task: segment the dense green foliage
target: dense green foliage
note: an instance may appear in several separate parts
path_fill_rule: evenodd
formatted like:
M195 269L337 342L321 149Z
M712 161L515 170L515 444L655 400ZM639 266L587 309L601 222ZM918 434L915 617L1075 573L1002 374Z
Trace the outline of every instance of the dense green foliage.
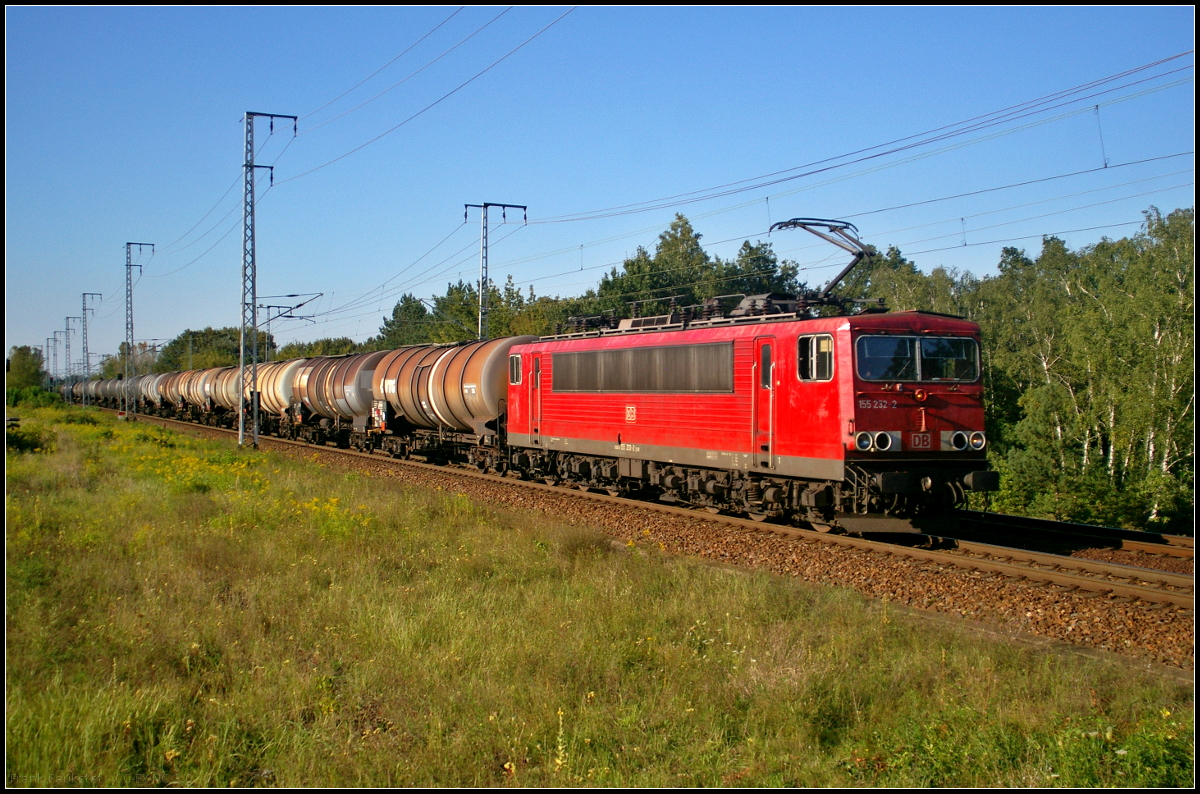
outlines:
M238 365L240 357L240 329L236 327L213 328L207 327L202 330L187 329L161 347L138 343L130 360L132 374L160 373ZM116 356L107 357L102 363L99 377L114 378L125 373L126 344L122 343ZM259 331L259 361L269 360L275 356L275 345L273 335Z
M193 438L77 408L29 412L21 424L40 438L38 455L9 451L6 474L6 785L142 786L471 787L483 786L1128 787L1187 786L1194 774L1192 686L1128 665L983 637L841 590L664 555L650 542L614 546L604 535L533 512L503 513L449 491L406 489L399 478L367 476Z
M47 407L63 403L61 395L56 392L48 391L39 386L19 388L6 386L6 406L13 407L23 407L32 408Z
M32 387L41 387L45 382L48 375L45 371L42 352L29 346L16 346L11 349L6 362L6 388L22 389Z
M277 360L285 360L297 358L307 358L321 356L337 356L357 352L363 352L363 348L348 337L319 339L311 342L296 342L290 343L279 350L276 356Z
M168 343L159 351L153 366L154 373L238 365L240 358L240 328L228 327L217 329L208 327L200 331L186 330ZM260 360L268 360L275 350L274 338L269 334L260 330L258 346ZM247 339L248 348L253 337Z

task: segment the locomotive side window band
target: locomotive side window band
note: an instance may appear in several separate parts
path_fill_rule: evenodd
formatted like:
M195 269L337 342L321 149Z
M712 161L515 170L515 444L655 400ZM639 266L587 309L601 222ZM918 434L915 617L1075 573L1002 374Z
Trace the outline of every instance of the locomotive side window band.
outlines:
M803 381L827 381L832 379L834 366L833 345L833 339L831 335L823 334L822 335L800 336L798 342L798 378Z
M733 343L710 344L559 353L553 353L552 385L555 392L703 393L731 393L733 389Z
M978 347L973 339L958 337L925 338L875 335L858 337L857 346L857 363L859 376L864 380L941 381L975 381L978 377Z

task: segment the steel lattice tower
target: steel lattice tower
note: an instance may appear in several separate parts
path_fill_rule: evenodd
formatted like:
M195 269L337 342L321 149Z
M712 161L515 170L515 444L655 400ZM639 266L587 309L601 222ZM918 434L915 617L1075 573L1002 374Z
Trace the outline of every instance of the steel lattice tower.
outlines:
M81 338L83 362L83 377L85 382L90 380L90 360L88 348L88 339L87 332L88 324L87 320L89 310L94 314L94 309L89 309L87 298L90 297L102 298L102 294L96 293L82 293L82 311ZM86 388L82 399L84 404L87 404Z
M252 112L247 111L245 116L244 188L243 193L243 243L241 281L241 315L240 356L238 386L241 397L239 404L239 446L244 446L246 425L246 386L249 385L252 419L252 444L257 449L259 425L259 404L257 384L258 341L257 316L255 229L255 168L268 168L273 184L273 167L255 165L254 121L257 116L269 118L272 134L274 118L285 118L293 120L293 134L296 134L297 116ZM247 380L247 334L250 334L250 360L249 376Z
M70 349L70 342L71 324L72 320L79 320L82 318L76 317L65 317L65 347L64 351L65 355L65 375L68 382L70 383L73 373Z
M63 332L59 331L55 331L53 334L53 360L52 379L57 379L59 371L58 362L58 351L59 335Z
M134 353L133 290L132 268L137 267L141 273L141 265L133 262L132 257L132 247L137 245L140 254L144 246L149 246L154 252L154 244L148 243L127 242L125 246L126 250L126 350L124 366L124 378L127 382L131 376ZM131 412L129 399L124 385L121 390L123 404L127 415ZM132 407L132 413L136 414L136 397Z

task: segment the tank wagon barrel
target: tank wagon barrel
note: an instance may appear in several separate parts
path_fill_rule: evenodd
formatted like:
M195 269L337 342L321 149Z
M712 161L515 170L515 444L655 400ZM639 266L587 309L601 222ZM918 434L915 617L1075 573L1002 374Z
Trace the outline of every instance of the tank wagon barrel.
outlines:
M283 417L293 404L295 394L293 385L297 372L309 359L297 359L269 363L259 369L260 407L273 416Z
M240 405L238 387L239 367L223 367L215 373L211 380L209 389L212 400L215 406L228 411L237 411Z
M387 403L397 416L417 427L430 429L445 428L461 432L487 436L490 424L503 412L507 397L508 355L514 345L536 341L538 337L524 336L497 339L452 346L417 346L387 352L375 368L372 390L376 400Z

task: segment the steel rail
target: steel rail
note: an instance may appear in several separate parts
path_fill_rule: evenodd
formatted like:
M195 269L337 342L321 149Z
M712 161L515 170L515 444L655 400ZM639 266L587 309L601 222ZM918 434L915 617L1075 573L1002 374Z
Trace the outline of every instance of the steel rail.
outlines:
M1093 560L1063 555L1059 555L968 541L956 541L956 550L972 554L1004 558L1032 564L1054 566L1063 569L1072 569L1109 576L1152 582L1179 588L1194 588L1194 575L1177 573L1119 563Z
M995 574L1017 581L1022 580L1102 595L1166 604L1194 609L1194 577L1115 563L1107 563L978 543L959 542L959 549L973 554L938 551L761 522L708 512L702 508L680 507L595 493L578 486L563 487L486 473L467 467L447 467L287 439L262 437L261 442L362 458L367 460L544 491L548 493L690 517L741 528L745 530L838 545L870 552ZM159 422L199 430L215 431L226 435L237 434L233 430L143 414L138 420ZM1086 573L1118 577L1121 581L1097 578ZM1059 570L1067 565L1086 574ZM1185 593L1163 587L1187 588Z
M1062 536L1084 538L1100 541L1109 547L1129 551L1136 551L1190 559L1194 557L1194 538L1190 537L1098 526L977 511L960 510L955 514L965 523Z

